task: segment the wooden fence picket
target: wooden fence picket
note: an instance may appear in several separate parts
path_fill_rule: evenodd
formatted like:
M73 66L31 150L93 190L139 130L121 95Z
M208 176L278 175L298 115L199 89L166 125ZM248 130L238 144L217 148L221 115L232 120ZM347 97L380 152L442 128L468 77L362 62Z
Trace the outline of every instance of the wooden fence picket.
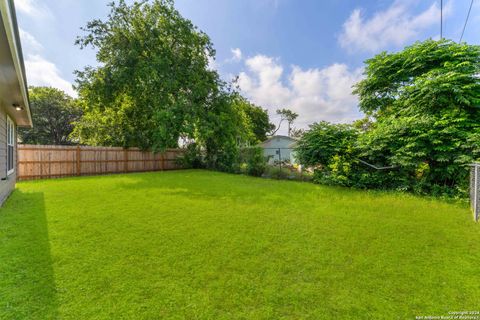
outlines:
M94 175L116 173L137 172L182 169L177 160L183 153L183 149L168 149L163 153L159 155L136 148L131 148L127 149L116 147L67 146L39 145L23 145L19 144L17 148L18 156L18 166L17 179L22 180L51 178L71 176Z

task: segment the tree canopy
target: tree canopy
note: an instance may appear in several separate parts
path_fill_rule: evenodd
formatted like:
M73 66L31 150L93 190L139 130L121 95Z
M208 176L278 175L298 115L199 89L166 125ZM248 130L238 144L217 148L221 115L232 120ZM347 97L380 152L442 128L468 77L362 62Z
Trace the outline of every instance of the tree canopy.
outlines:
M29 87L29 97L33 124L33 128L20 128L18 132L22 143L31 144L58 145L67 145L75 143L70 136L74 126L74 122L78 120L82 115L82 111L76 100L69 96L64 92L58 89L50 87Z
M105 21L97 19L89 22L82 30L86 33L75 41L82 48L91 46L97 50L98 67L87 67L81 71L77 71L76 85L85 110L85 117L77 124L76 133L82 142L92 144L131 146L161 150L170 147L176 147L181 135L194 136L197 131L198 122L208 116L215 104L214 100L220 95L221 86L217 73L208 68L209 60L214 58L215 52L208 36L199 30L188 20L182 17L169 0L156 0L150 3L143 1L128 6L124 0L110 3L110 13Z
M326 167L334 156L347 153L353 146L358 135L358 131L348 124L332 124L324 121L311 125L308 131L303 134L297 144L297 159L303 164L309 166L315 166L320 165Z
M267 139L267 135L273 130L275 129L275 125L271 123L268 114L268 112L264 109L251 103L240 95L237 95L236 100L243 110L247 119L248 126L249 126L252 133L251 139L248 142L251 144L256 144L264 141Z
M266 111L252 104L245 99L228 84L220 80L219 75L209 67L209 62L215 58L215 51L209 37L180 15L171 0L160 0L135 2L130 5L122 0L110 4L110 13L105 20L92 20L82 29L85 33L75 41L82 48L90 46L97 50L98 67L89 67L77 72L76 86L78 90L84 115L77 123L73 134L82 144L138 147L156 152L177 146L180 140L188 145L189 156L197 165L200 159L209 167L231 172L238 163L241 144L255 144L265 139L266 135L272 128Z
M355 170L343 171L347 176L342 181L352 185L384 188L388 187L425 193L465 193L468 173L466 165L480 157L480 76L480 47L446 40L428 40L424 42L418 42L397 53L382 53L366 61L365 78L356 85L354 92L359 95L360 108L368 117L354 124L359 133L353 142L349 158L338 152L335 159L336 167L346 165L355 166ZM321 131L314 125L314 132L304 135L301 147L313 145ZM388 172L373 171L361 164L360 160L380 166L386 166L394 168ZM326 163L321 156L309 162ZM332 175L332 170L325 170L325 175ZM307 150L302 150L301 154L308 154Z
M293 122L297 119L299 115L291 110L289 109L284 108L282 109L277 109L276 114L280 116L280 120L278 126L272 130L272 135L275 135L281 127L281 124L285 121L287 121L288 127L288 136L292 135L291 134L292 126Z
M354 93L359 95L360 101L360 109L366 113L378 117L392 115L416 115L420 113L441 113L450 108L475 109L480 105L480 84L479 80L480 68L480 47L463 43L458 44L450 40L428 40L424 42L418 42L402 51L397 53L388 53L384 52L366 61L365 73L366 78L358 83L355 87Z

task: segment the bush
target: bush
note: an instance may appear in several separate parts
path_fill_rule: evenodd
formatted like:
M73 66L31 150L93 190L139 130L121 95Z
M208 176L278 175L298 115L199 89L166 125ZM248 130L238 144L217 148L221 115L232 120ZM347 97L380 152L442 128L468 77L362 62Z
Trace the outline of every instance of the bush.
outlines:
M191 143L186 146L184 153L182 157L178 158L178 163L184 168L191 168L196 169L205 168L204 160L203 159L200 148L199 147L196 143Z
M246 174L259 177L263 175L265 171L266 167L266 160L261 147L250 147L242 150L241 157L242 158L240 162L243 169Z
M301 173L298 169L293 166L287 167L289 166L267 166L263 177L275 179L284 179L300 181L312 181L313 177L311 173L303 171Z
M214 161L209 161L209 165L208 168L211 169L231 173L240 173L240 163L238 160L240 155L239 150L237 146L231 146L225 148L222 150L216 152L210 159Z
M457 143L458 147L448 146L447 139L462 141L462 135L467 131L461 131L450 121L445 120L439 128L434 127L436 123L420 126L418 119L403 121L397 119L395 123L373 122L366 131L358 130L351 126L330 124L323 122L312 125L300 140L296 149L302 164L315 168L313 181L320 184L335 185L365 189L376 189L405 191L423 195L454 197L463 197L467 195L468 185L468 170L463 165L473 161L476 152L470 151L468 145L480 140L473 135L468 143ZM439 146L429 150L428 146L431 142L430 136L421 138L416 129L421 127L423 132L429 129L435 132L441 132L436 135ZM390 167L381 171L363 164L360 159L379 167ZM440 139L440 134L445 134L444 141ZM444 148L454 156L446 155ZM443 132L448 129L448 135ZM424 116L421 121L426 121Z
M316 165L328 166L331 162L333 157L347 153L352 153L352 150L358 135L358 130L352 126L347 124L332 124L322 120L321 122L310 125L310 129L304 133L298 142L295 150L297 154L297 158L300 163L307 166L318 166Z
M265 177L275 179L289 179L291 175L291 171L288 169L283 167L269 166L266 171L265 173Z

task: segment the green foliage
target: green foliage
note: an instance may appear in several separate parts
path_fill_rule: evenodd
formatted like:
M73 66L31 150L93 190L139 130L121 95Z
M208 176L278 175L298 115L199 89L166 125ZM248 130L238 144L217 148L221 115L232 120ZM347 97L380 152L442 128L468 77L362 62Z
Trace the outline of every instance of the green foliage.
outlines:
M292 174L291 170L287 168L283 167L280 167L279 165L276 165L272 166L268 166L266 170L265 171L265 176L268 178L282 180L287 180Z
M221 171L232 172L238 171L239 141L248 141L252 136L249 125L248 119L241 104L235 103L236 99L236 95L228 92L220 91L215 99L214 98L209 110L197 124L195 140L201 147L205 154L205 167L212 169L216 169Z
M298 114L288 109L284 108L282 109L277 109L276 113L281 116L284 120L291 123L296 120L296 119L298 116Z
M360 132L363 133L371 129L373 124L373 122L368 116L361 119L357 120L352 123L352 126Z
M292 127L291 127L294 121L298 118L298 114L294 112L289 109L284 108L282 109L277 109L276 114L280 116L280 121L277 127L272 129L271 135L275 135L281 127L281 124L285 121L287 121L288 127L288 136L292 135L291 134Z
M272 131L276 126L270 122L267 110L261 108L251 103L244 98L239 95L237 95L236 103L242 108L245 113L250 130L253 134L248 142L251 144L256 144L265 141L267 138L267 134Z
M351 150L358 134L357 130L351 126L346 124L332 124L324 121L311 125L309 130L305 132L297 143L296 151L298 161L304 165L309 166L319 166L327 167L330 163L332 158L337 155L345 154Z
M399 174L401 180L408 181L408 189L416 192L435 194L465 194L468 171L465 166L479 157L478 146L478 134L480 130L480 81L478 75L480 71L480 47L445 40L437 41L429 40L422 43L417 43L401 52L391 54L383 53L366 62L366 78L357 84L355 92L360 95L360 108L377 120L359 141L362 156L370 160L400 167Z
M180 161L183 166L187 168L205 168L234 173L242 173L253 176L262 176L266 168L266 160L263 153L263 149L257 146L253 147L237 148L237 146L233 146L231 150L217 150L217 152L211 152L208 154L194 143L192 143L186 146L186 151Z
M299 158L302 163L317 167L315 178L318 182L365 188L397 189L425 194L454 196L466 194L468 179L467 165L479 158L480 116L480 47L445 40L437 41L429 40L407 47L404 51L390 54L382 53L367 61L365 71L366 78L358 83L354 92L360 96L360 107L369 117L354 123L354 130L329 124L315 125L304 135L299 144ZM390 167L385 170L375 170L358 161L365 161L379 167Z
M307 130L303 129L291 128L290 134L290 138L291 137L295 139L300 139L306 131Z
M267 165L265 172L263 176L267 178L282 180L308 181L312 181L313 175L307 172L300 171L296 168L292 168L291 166L282 165L281 167L278 163L274 165Z
M400 52L388 54L384 52L366 61L365 74L366 78L357 84L354 92L360 96L360 109L370 115L380 118L385 116L416 115L420 113L436 114L447 109L458 108L473 111L480 103L480 85L478 75L480 71L480 47L463 43L456 43L450 40L428 40L424 42L418 42Z
M266 169L266 161L263 148L257 146L255 147L251 147L243 149L242 152L243 161L246 165L246 174L259 177L263 175Z
M455 109L449 114L438 116L425 114L417 117L411 117L387 118L377 122L372 130L361 136L359 140L359 147L362 151L362 156L370 161L392 164L400 167L399 172L404 180L409 180L410 189L414 188L416 192L427 193L462 193L466 192L468 171L465 165L474 161L479 155L477 148L479 142L476 133L480 130L480 126L461 110ZM423 172L421 176L418 175L419 170ZM428 170L421 169L428 167Z
M208 36L199 30L188 20L182 17L169 0L141 1L128 6L124 0L110 4L111 10L106 20L92 20L83 30L87 33L76 40L81 47L91 46L97 49L98 68L89 67L77 72L77 86L85 113L84 117L77 122L74 134L84 144L136 147L158 151L177 146L180 138L194 143L184 160L194 167L198 166L230 172L238 171L239 145L244 144L254 144L263 139L271 128L266 111L251 104L219 79L218 74L208 68L209 60L215 58L215 52Z
M203 168L205 167L204 162L202 157L202 153L199 147L196 143L190 143L185 147L184 148L184 152L182 156L178 158L178 161L180 165L184 168L189 169L198 169Z
M82 48L91 46L97 50L98 67L88 67L81 71L77 71L77 88L85 110L85 116L77 125L75 133L82 143L98 145L118 145L128 147L133 146L159 151L169 147L176 147L180 135L195 136L198 122L206 120L214 106L220 87L217 73L208 69L208 60L214 58L215 52L208 36L199 30L188 20L182 17L169 0L141 1L128 6L124 0L110 4L111 10L106 20L92 20L83 29L86 33L75 41Z
M23 128L19 128L18 133L22 143L31 144L58 145L68 145L77 142L71 139L70 135L73 130L73 123L79 119L82 114L82 110L79 106L77 101L59 89L48 87L29 87L29 96L33 127L29 129Z

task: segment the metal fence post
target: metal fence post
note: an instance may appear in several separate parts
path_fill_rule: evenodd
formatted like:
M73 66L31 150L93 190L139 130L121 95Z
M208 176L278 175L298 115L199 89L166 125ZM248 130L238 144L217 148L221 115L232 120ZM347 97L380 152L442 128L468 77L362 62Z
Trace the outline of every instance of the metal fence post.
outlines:
M475 164L474 169L474 220L477 221L478 221L478 164Z
M280 171L279 176L281 176L282 169L282 165L281 152L281 148L278 148L279 160L279 167Z
M478 201L479 195L479 183L480 183L479 179L479 175L480 171L479 168L480 164L479 163L475 163L471 165L470 174L470 202L473 215L474 221L478 221L479 217L479 205Z

